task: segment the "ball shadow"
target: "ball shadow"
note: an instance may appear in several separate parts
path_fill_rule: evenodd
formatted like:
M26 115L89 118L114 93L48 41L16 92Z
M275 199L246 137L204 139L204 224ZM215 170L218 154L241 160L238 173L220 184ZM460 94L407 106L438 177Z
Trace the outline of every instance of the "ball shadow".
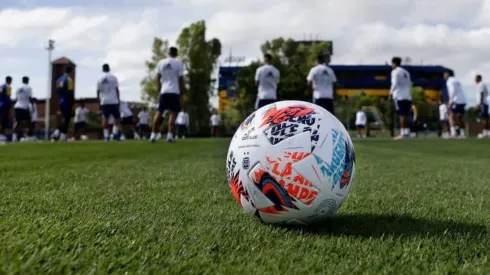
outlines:
M399 237L404 237L423 236L427 237L434 236L440 236L451 237L465 235L469 234L481 238L489 238L489 231L484 225L466 223L448 220L433 220L416 218L406 215L384 215L362 214L360 215L343 215L333 216L324 222L312 225L304 226L285 226L287 230L294 231L299 234L307 234L337 236L349 236L365 238L378 238L390 236Z

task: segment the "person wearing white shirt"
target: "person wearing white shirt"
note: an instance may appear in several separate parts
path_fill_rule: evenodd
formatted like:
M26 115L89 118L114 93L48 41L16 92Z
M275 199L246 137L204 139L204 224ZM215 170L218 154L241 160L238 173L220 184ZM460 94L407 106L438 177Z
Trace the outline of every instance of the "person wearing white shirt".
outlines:
M16 102L14 106L15 116L14 134L12 135L12 139L14 142L23 136L25 129L29 129L31 125L31 114L29 109L32 99L32 90L29 84L29 79L26 75L22 79L22 85L16 92Z
M214 110L213 114L210 119L211 124L212 128L212 132L211 133L212 137L218 137L219 135L220 126L221 122L221 118L219 114L215 111Z
M272 57L270 54L266 54L264 57L265 64L256 70L255 79L258 91L255 107L256 110L262 107L273 103L277 101L277 89L280 78L280 73L278 69L272 65Z
M108 64L103 64L102 68L103 74L99 80L97 84L97 92L100 102L103 118L102 122L104 138L106 141L110 141L110 129L108 121L111 116L114 120L114 126L112 127L114 139L119 139L120 115L119 102L120 94L118 81L117 77L110 72L110 68Z
M449 139L449 133L448 114L448 108L446 104L444 102L440 101L439 104L439 116L441 128L441 138L447 139L448 137Z
M140 137L136 130L134 118L131 108L128 103L124 101L120 101L121 119L121 125L123 129L123 135L121 135L121 137L124 141L126 138L126 134L131 133L134 135L134 139L140 139Z
M177 136L182 138L185 139L188 134L189 118L188 114L182 109L179 113L176 120L177 130Z
M325 109L334 115L334 85L337 80L334 71L328 66L326 64L324 55L318 55L316 62L316 66L311 69L307 77L308 86L313 90L313 103Z
M449 97L449 117L450 129L451 137L457 137L457 127L459 127L459 138L465 138L465 125L464 118L466 102L466 97L463 90L461 83L454 77L454 72L450 70L444 71L444 80L445 78Z
M148 111L146 107L143 107L138 114L138 120L139 118L138 125L139 136L146 139L151 131L149 125L150 116Z
M182 62L177 59L178 51L174 46L169 49L169 57L162 60L157 64L157 85L160 92L158 109L153 122L152 132L150 138L150 142L156 142L159 130L162 120L162 116L165 111L169 111L167 142L175 142L174 135L176 128L175 122L177 115L181 110L182 106L181 102L185 87L184 80L184 66Z
M389 98L393 100L400 122L400 135L394 138L398 140L403 139L410 136L410 114L412 106L411 87L412 86L411 79L409 72L405 69L401 67L401 57L393 57L392 60L391 85Z
M89 110L85 107L84 102L80 102L78 107L75 109L74 124L74 139L81 139L84 134L85 134L86 122L86 116L89 112Z
M476 75L475 80L477 88L477 93L476 97L477 101L477 110L479 110L479 117L482 124L482 133L477 137L481 138L485 138L490 137L489 111L489 103L490 105L489 99L490 95L487 88L486 84L482 80L482 75Z
M362 107L357 111L356 116L356 118L355 123L358 134L357 136L359 137L366 138L366 131L367 117L363 107Z

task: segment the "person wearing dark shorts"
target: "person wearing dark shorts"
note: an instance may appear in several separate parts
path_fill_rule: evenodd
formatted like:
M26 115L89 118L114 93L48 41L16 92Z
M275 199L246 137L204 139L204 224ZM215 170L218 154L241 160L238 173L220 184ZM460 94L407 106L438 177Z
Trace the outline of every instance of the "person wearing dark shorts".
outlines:
M176 124L175 122L178 114L182 108L181 103L182 97L181 97L185 89L185 85L183 76L184 72L184 66L182 62L177 59L178 51L174 46L169 49L169 57L162 60L157 64L157 85L160 92L158 110L154 118L152 128L152 132L150 136L150 142L156 142L162 121L162 116L167 110L169 114L168 123L167 142L175 142Z
M479 118L482 125L482 133L477 136L480 138L489 138L490 136L489 108L490 101L490 97L488 89L486 84L482 80L482 75L476 75L475 80L477 87L477 93L476 97L477 101L477 107L479 111Z
M51 137L54 140L67 141L67 134L69 125L73 114L74 94L74 84L73 80L70 75L72 74L72 67L69 66L64 69L64 74L57 79L56 84L56 88L58 96L57 128Z
M0 86L0 143L3 144L7 142L6 133L12 128L11 117L11 111L12 103L10 95L11 95L11 87L12 79L9 75L5 78L6 83Z
M393 57L392 60L391 85L389 97L389 100L393 100L395 109L398 115L400 124L400 134L394 139L401 140L410 137L410 115L412 104L412 99L411 92L412 84L410 74L407 70L401 67L401 57Z
M367 117L363 107L361 106L359 110L356 113L356 118L355 123L358 134L357 136L360 138L366 138L366 131Z
M182 109L180 113L179 111L176 121L177 129L177 137L180 138L184 139L187 137L188 133L189 117L187 113Z
M307 79L308 86L313 90L313 103L325 109L332 114L335 115L334 108L334 103L333 99L334 93L334 85L337 80L334 71L327 65L326 60L324 55L319 55L316 60L316 64L309 72Z
M85 106L83 101L81 102L80 102L78 107L75 109L74 124L74 128L73 139L75 140L82 139L82 136L85 135L86 123L86 116L89 112L89 111Z
M103 116L102 124L104 140L107 141L111 141L111 135L114 140L120 140L120 119L121 115L120 110L120 94L118 86L118 78L113 74L111 72L109 64L102 64L102 75L99 79L97 83L97 90L98 96L100 100L101 109ZM110 126L109 120L111 116L114 121L114 125Z
M454 76L454 72L450 70L446 70L444 73L444 78L446 81L446 86L448 91L449 99L449 117L450 129L451 137L456 138L465 138L465 123L464 119L466 103L466 97L462 85Z
M277 89L280 78L280 73L278 69L272 65L272 57L269 53L264 56L264 65L260 67L256 70L255 78L256 84L258 91L257 97L255 105L255 109L258 109L270 104L277 102Z

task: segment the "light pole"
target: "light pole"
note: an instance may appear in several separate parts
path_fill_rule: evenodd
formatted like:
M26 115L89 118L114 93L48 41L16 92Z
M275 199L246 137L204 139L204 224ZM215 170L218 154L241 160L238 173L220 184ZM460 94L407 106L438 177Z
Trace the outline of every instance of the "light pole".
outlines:
M49 140L50 108L50 103L52 87L52 51L53 51L55 47L54 48L55 41L51 39L48 42L48 46L46 49L48 52L48 82L47 89L48 87L47 94L45 104L45 140Z

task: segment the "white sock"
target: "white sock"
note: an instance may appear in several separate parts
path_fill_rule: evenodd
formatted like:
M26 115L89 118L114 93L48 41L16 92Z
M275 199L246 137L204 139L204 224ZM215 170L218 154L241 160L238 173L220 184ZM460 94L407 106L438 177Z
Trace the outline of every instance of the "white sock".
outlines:
M118 135L119 134L119 130L117 126L114 125L113 128L113 135Z
M463 136L464 138L465 134L465 130L464 129L460 129L460 136Z
M66 141L67 139L67 135L63 133L61 133L60 136L60 140L62 141Z
M173 133L169 132L167 134L167 139L171 140L172 138L173 140Z
M6 136L2 134L0 134L0 141L5 141L6 140Z
M452 136L456 136L456 127L452 126L451 128L450 126L450 131Z
M157 134L155 132L151 132L150 139L152 140L156 139Z
M488 135L488 130L484 129L482 132L482 135L485 137L489 136Z
M12 133L12 141L17 141L18 136L16 136L18 135L14 133L13 135Z

